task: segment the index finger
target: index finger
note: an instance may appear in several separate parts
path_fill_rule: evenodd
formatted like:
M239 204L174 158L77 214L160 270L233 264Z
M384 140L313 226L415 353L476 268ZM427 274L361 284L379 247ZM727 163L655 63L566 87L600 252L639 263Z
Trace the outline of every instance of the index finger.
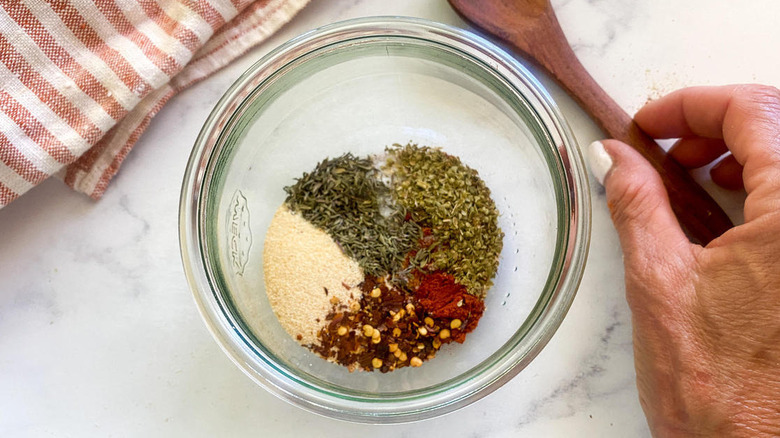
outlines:
M635 115L635 122L653 138L691 137L722 138L738 162L744 166L743 177L746 190L750 193L760 187L767 188L761 194L777 200L777 189L780 185L780 89L759 85L732 85L717 87L695 87L679 90L648 104Z
M780 145L780 90L774 87L759 85L729 85L717 87L694 87L682 89L649 103L637 112L634 118L638 125L649 135L654 138L700 137L724 139L738 160L742 165L749 152L745 149L767 149L776 153Z
M637 112L634 119L641 128L649 135L654 138L671 138L696 136L701 137L722 139L724 119L737 86L726 86L722 87L694 87L678 90L656 100L651 101Z

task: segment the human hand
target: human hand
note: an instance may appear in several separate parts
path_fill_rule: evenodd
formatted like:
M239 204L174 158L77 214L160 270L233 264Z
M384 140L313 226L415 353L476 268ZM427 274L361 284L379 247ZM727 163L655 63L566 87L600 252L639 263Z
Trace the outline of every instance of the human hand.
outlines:
M690 243L676 220L658 174L633 148L615 140L593 143L588 151L594 175L605 183L608 205L623 248L627 299L632 315L635 363L640 401L654 436L780 436L780 91L772 87L745 86L687 88L650 103L637 113L634 120L653 138L682 138L670 152L685 166L696 167L709 163L728 150L732 155L712 170L713 181L736 188L743 182L748 195L744 205L745 221L703 247Z

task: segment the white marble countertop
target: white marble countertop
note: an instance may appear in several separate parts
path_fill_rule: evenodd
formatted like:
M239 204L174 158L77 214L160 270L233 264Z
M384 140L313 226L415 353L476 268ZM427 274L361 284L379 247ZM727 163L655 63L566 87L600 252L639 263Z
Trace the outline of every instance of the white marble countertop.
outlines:
M444 0L313 0L311 5L272 38L228 68L172 99L153 121L100 202L94 202L51 179L0 211L0 436L335 436L339 437L474 436L649 436L635 390L629 313L625 302L621 252L606 209L604 191L594 184L592 246L583 282L568 316L551 342L528 368L498 391L457 413L411 425L376 427L339 422L314 415L276 399L245 376L221 351L201 322L183 273L179 255L177 221L179 191L185 165L196 135L210 110L232 81L257 58L287 39L321 25L352 17L375 15L409 15L465 27ZM780 86L780 33L775 26L780 15L780 3L772 0L741 2L726 0L558 0L553 2L565 33L589 72L630 113L648 99L687 85L752 81ZM539 75L570 121L580 145L586 145L602 135L586 115L545 76ZM740 196L715 192L716 197L738 218Z

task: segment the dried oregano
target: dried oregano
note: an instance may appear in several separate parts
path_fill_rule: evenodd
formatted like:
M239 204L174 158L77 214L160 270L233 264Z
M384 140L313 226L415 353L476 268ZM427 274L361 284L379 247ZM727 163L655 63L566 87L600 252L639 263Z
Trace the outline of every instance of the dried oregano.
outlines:
M498 226L498 212L487 187L475 171L461 163L460 159L433 148L409 144L405 146L396 145L386 150L387 159L383 169L390 174L398 203L408 210L413 221L429 229L434 244L419 251L410 260L413 267L425 270L442 270L450 273L473 294L482 297L490 287L498 266L502 245L503 233Z
M346 254L355 260L367 274L381 276L399 271L407 254L416 246L420 236L420 227L413 222L405 220L406 211L394 202L391 189L379 179L380 173L369 158L358 158L348 153L333 159L326 159L319 163L311 173L304 173L294 185L284 188L288 195L286 201L290 208L318 227L326 231L342 248Z

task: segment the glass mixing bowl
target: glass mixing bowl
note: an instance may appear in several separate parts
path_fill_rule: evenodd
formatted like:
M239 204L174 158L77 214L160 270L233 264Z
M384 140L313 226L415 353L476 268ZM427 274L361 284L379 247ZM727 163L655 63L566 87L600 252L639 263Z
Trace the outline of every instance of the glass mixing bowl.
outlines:
M549 341L571 304L582 275L589 245L590 209L586 172L573 136L553 100L527 69L491 42L466 31L418 19L381 17L346 21L321 28L290 41L258 61L233 84L210 115L197 140L185 173L180 204L180 236L183 264L201 314L216 339L233 361L258 384L291 403L327 416L361 422L388 423L418 420L443 414L473 402L495 390L523 369ZM321 359L292 339L277 321L265 294L262 265L264 235L274 213L285 198L283 188L324 158L351 152L360 156L383 151L386 145L411 142L440 147L477 171L490 188L500 214L499 224L505 234L498 273L485 301L487 311L463 345L444 345L435 358L418 368L403 368L390 373L354 372Z

